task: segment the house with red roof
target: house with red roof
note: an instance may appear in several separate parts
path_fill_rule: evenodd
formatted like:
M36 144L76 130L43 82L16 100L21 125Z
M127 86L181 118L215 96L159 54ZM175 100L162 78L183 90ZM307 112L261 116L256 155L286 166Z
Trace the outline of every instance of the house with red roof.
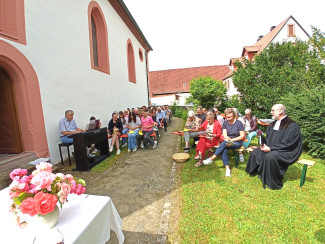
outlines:
M208 66L187 68L173 69L169 70L153 71L149 72L149 94L152 105L157 105L172 104L175 102L179 105L185 105L186 100L190 95L189 93L190 81L201 76L210 76L216 80L221 82L224 78L226 74L230 73L229 65L216 65L214 66Z
M290 42L294 43L297 38L303 41L308 41L310 37L309 35L298 22L293 16L290 16L276 26L272 26L269 31L265 36L261 35L258 37L257 41L254 45L250 46L244 46L240 58L231 58L229 62L230 72L224 77L223 82L227 88L227 95L232 96L238 94L238 92L232 81L232 77L233 73L237 68L235 64L238 60L240 62L246 59L253 62L255 56L262 52L267 48L270 43L275 43Z

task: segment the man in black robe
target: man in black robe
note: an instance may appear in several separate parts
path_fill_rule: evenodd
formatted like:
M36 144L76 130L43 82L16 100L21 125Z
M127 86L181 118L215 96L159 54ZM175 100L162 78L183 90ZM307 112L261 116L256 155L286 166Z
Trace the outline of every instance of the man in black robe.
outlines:
M267 186L272 189L281 189L283 185L282 181L283 177L289 166L298 160L302 152L302 138L298 124L294 121L286 116L286 108L281 104L277 104L273 106L271 111L272 117L275 121L271 123L266 132L266 143L262 145L251 153L247 164L246 171L248 174L253 175L258 174L262 181L263 187Z

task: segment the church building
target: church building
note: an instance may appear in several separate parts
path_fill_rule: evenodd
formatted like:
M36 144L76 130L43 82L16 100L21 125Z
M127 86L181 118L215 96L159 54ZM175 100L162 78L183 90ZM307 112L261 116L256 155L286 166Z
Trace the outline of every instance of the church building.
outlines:
M0 0L0 143L0 155L7 154L22 154L28 152L34 153L36 158L41 157L45 158L50 157L53 163L60 162L58 147L59 139L59 120L64 117L65 111L69 109L73 110L78 127L85 129L90 117L94 116L100 119L103 127L107 125L113 111L120 110L137 106L148 105L149 100L148 85L148 54L152 49L130 12L122 0L71 0L39 1L9 0Z

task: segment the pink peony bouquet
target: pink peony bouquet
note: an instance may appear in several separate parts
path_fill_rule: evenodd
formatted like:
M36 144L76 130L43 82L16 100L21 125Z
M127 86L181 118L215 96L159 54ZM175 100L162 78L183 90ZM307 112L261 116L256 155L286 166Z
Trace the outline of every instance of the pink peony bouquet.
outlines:
M86 189L86 185L84 179L78 179L69 174L65 175L61 173L56 174L52 173L52 164L44 162L42 162L36 165L36 170L33 171L31 175L27 175L27 169L16 169L11 172L10 175L12 182L9 187L9 194L12 201L9 210L17 216L17 222L20 227L24 227L27 223L23 219L21 215L26 214L31 216L40 215L45 215L54 211L56 205L59 202L61 208L66 201L69 194L75 194L79 195L84 193Z

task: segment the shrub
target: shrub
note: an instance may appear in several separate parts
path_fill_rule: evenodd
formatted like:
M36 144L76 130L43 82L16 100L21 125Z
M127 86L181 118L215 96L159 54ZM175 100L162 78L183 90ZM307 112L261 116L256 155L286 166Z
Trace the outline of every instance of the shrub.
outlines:
M297 122L300 126L301 131L303 138L303 146L312 156L316 156L325 159L325 98L325 87L324 85L317 88L313 88L309 90L304 90L297 94L291 93L286 96L282 98L282 102L286 107L288 112L288 116Z

